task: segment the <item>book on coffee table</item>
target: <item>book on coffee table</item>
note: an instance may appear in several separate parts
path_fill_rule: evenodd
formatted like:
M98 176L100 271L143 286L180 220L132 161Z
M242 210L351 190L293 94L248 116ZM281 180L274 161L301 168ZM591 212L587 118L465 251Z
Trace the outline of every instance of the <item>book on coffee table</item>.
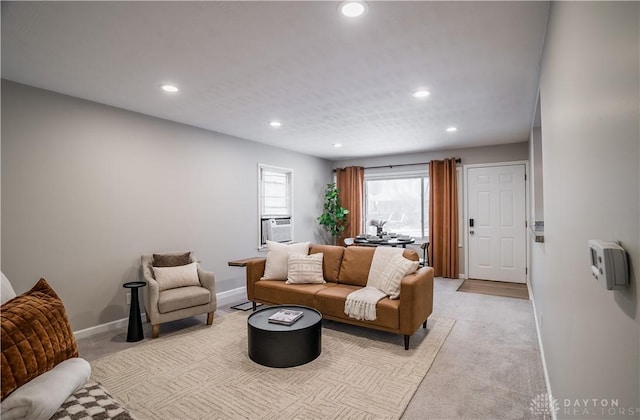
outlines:
M268 318L268 322L286 325L292 325L296 321L303 316L303 312L289 309L282 309L272 315Z

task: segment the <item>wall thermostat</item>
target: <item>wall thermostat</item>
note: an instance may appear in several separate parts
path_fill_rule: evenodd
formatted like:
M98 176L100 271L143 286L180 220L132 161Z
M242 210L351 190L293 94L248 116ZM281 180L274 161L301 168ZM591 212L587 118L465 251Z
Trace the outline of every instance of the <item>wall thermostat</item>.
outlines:
M629 286L629 271L626 251L618 243L599 240L589 240L588 245L590 253L591 271L594 278L607 290L612 290Z

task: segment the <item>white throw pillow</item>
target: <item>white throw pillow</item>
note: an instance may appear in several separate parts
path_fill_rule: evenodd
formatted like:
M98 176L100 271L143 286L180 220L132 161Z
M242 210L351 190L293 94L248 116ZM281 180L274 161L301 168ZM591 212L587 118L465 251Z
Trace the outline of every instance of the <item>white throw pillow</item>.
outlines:
M1 280L0 299L2 304L17 296L11 284L7 278L4 273L0 272L1 276Z
M323 253L317 253L309 255L293 253L289 253L288 258L288 277L286 283L289 284L298 284L315 283L317 284L326 283L323 277Z
M288 256L289 252L307 255L309 250L309 242L290 244L289 245L267 240L267 245L268 253L266 259L264 274L262 278L274 280L286 280L288 271Z
M186 265L173 267L153 267L154 275L155 279L158 283L160 291L181 287L190 286L200 286L200 283L197 271L198 265L197 261Z
M382 273L378 282L368 286L374 286L388 295L392 299L399 299L400 291L401 280L407 275L413 273L418 269L419 263L418 261L412 261L405 258L400 254L399 254L392 257Z

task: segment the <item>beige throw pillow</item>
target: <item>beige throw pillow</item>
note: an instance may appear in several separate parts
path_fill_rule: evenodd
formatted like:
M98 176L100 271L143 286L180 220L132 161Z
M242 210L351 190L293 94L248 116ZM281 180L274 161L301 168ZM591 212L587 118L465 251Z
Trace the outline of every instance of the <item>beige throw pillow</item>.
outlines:
M317 284L326 283L323 277L323 253L319 253L308 255L293 253L289 253L288 258L288 277L286 283L289 284L300 284L315 283Z
M372 286L377 288L388 295L392 299L398 299L400 294L401 280L407 275L413 273L418 269L419 263L418 261L412 261L405 258L400 254L399 254L392 257L382 273L382 274L376 284L368 284L368 286Z
M189 264L175 267L152 267L154 272L154 276L159 286L159 291L181 287L190 286L200 286L200 283L197 271L198 265L197 261Z
M288 271L288 253L294 253L307 255L309 250L309 242L290 244L284 244L267 240L267 245L268 253L266 259L264 274L262 278L273 280L286 280Z

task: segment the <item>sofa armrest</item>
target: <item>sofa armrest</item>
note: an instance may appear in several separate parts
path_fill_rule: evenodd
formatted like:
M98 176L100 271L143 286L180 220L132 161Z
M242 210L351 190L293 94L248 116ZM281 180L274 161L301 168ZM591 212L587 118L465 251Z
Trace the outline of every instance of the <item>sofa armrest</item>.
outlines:
M433 309L433 295L434 271L432 267L424 267L413 273L403 278L401 282L400 301L400 331L402 334L411 335L418 329L420 325L426 321Z
M246 261L246 284L247 298L250 302L254 300L254 286L257 281L264 275L265 266L266 262L266 258L256 257Z
M213 272L206 271L198 267L197 271L200 282L202 286L210 291L213 303L218 299L216 297L215 276Z

